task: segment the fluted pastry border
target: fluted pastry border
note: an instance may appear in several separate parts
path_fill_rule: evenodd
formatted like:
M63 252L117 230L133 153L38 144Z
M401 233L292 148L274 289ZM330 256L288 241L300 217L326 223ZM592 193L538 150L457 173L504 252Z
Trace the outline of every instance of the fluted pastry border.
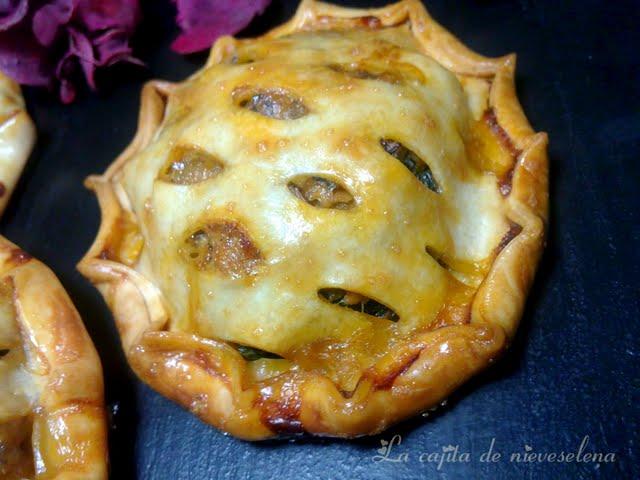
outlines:
M107 478L107 443L106 418L104 406L102 370L99 358L79 315L61 284L51 270L0 235L0 280L10 282L13 294L13 302L27 360L26 367L42 390L32 408L33 430L31 442L35 459L36 477L57 480L103 480Z
M153 283L128 266L109 259L102 253L119 241L118 224L123 216L132 214L126 196L112 179L130 157L147 144L162 121L165 97L171 94L172 84L165 82L149 82L143 89L138 132L130 145L103 175L90 177L86 184L97 193L102 213L102 224L92 247L78 265L79 270L98 287L114 313L128 360L138 375L155 389L187 408L207 422L238 437L251 440L302 432L320 435L349 437L380 432L391 424L437 404L471 376L483 369L502 353L515 333L543 246L548 204L546 133L534 133L519 105L514 86L515 54L493 59L484 57L471 51L431 18L419 0L406 0L378 9L349 9L310 0L304 0L292 20L265 34L265 38L278 37L302 30L360 27L364 25L393 26L409 21L422 50L456 74L488 78L491 82L489 103L499 123L520 153L514 166L510 194L504 198L508 218L522 227L522 231L499 252L472 303L470 323L412 335L400 346L364 373L355 390L344 395L329 378L310 372L299 372L279 381L278 398L266 398L257 391L258 387L241 385L246 362L234 349L224 343L184 333L164 331L168 317L162 295ZM211 51L207 65L219 63L238 40L225 36L218 40Z

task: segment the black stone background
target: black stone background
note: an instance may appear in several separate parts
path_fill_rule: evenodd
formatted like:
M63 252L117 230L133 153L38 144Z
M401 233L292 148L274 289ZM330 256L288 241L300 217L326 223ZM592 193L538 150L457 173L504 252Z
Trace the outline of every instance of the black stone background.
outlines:
M176 33L169 1L144 1L144 21L136 38L137 53L148 64L146 69L123 67L103 76L100 94L84 93L73 105L63 106L45 92L26 89L27 105L38 127L39 141L0 226L0 232L46 263L57 273L82 315L101 356L105 370L107 401L111 408L110 453L113 479L291 479L490 478L494 479L639 478L639 288L639 180L638 156L640 117L639 87L640 3L631 1L461 0L428 0L430 12L469 46L483 54L496 56L514 51L518 53L517 86L524 109L535 128L550 134L551 212L548 245L514 346L500 362L456 392L444 407L429 418L413 418L377 437L354 440L309 439L251 444L221 434L141 384L126 366L111 316L97 292L74 268L93 240L100 219L96 200L81 184L88 174L102 172L131 139L135 129L141 85L150 77L179 81L203 65L205 54L183 57L168 50ZM513 452L574 452L588 434L587 451L616 452L616 463L512 463L507 458ZM243 35L257 35L291 17L297 1L275 0L264 15L253 22ZM437 464L419 462L420 453L441 452L449 445L459 445L459 452L470 452L471 462ZM392 449L392 456L408 454L408 462L373 462L378 447L397 433L403 442ZM494 464L478 461L493 439L503 458ZM385 1L341 1L352 6L383 5Z

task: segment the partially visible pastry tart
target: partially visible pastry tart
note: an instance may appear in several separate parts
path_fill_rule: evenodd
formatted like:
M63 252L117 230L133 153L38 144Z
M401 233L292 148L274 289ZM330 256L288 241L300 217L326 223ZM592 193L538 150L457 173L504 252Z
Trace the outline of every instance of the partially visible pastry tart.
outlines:
M102 372L98 356L77 312L68 296L53 273L41 263L4 238L0 236L0 477L4 480L24 479L87 480L107 479L106 432Z
M255 40L219 39L205 67L182 83L150 82L143 90L138 133L129 147L103 175L89 178L88 185L97 192L103 219L96 241L78 267L101 291L113 312L130 365L145 382L208 422L236 436L251 440L303 433L347 437L378 433L393 423L438 404L467 379L487 366L505 350L517 327L542 248L547 212L547 135L533 132L519 105L514 88L515 55L491 59L473 53L429 17L420 1L406 0L381 9L355 10L305 0L292 20Z
M106 421L103 400L103 385L101 365L93 345L72 302L55 276L47 267L0 235L0 480L32 479L79 480L101 480L107 477ZM18 85L0 72L0 215L4 209L17 182L35 141L35 129L27 113Z
M18 85L0 71L0 215L3 212L20 176L35 142L35 129L31 120L26 111L23 99Z
M76 310L56 277L49 269L3 237L0 237L0 479L72 480L107 479L106 429L101 366L99 358Z

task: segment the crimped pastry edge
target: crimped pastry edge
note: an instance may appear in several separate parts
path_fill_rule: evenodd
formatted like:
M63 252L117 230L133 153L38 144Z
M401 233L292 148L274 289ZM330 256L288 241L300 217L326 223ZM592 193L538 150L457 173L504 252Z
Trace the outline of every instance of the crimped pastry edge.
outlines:
M27 357L26 367L42 389L33 409L32 447L36 461L36 477L57 480L102 480L107 478L107 443L106 416L104 406L102 369L99 357L77 311L63 287L50 269L0 235L0 278L11 283L16 316Z

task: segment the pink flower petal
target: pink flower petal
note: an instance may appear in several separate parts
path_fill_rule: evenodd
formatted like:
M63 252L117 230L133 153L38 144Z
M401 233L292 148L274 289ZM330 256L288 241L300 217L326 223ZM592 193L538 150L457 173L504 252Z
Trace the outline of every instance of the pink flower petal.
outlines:
M87 36L73 28L68 28L70 39L69 53L78 58L88 84L92 89L96 89L94 76L95 68L95 59L92 45Z
M67 52L59 62L56 68L55 74L60 83L59 88L59 93L61 101L66 104L73 102L76 95L76 89L71 80L69 79L73 76L77 66L77 60L72 52Z
M22 84L58 86L61 100L66 103L73 101L76 95L75 81L80 78L80 70L91 90L96 88L95 75L97 67L105 67L121 61L141 63L133 57L129 41L140 18L139 0L0 0L0 69Z
M13 29L9 32L0 32L0 70L19 83L24 85L45 86L50 84L53 73L51 65L47 61L47 51L35 41L30 31L26 29Z
M0 2L0 32L6 30L20 22L24 18L27 13L29 5L28 4L28 0L5 0Z
M72 103L75 99L76 95L76 89L74 85L70 81L66 80L62 80L60 86L60 99L64 104L68 104Z
M98 31L113 28L117 28L129 34L132 34L140 18L140 10L138 0L78 0L77 17L87 28L90 31Z
M66 25L71 19L77 2L73 0L55 0L37 10L34 15L32 24L33 32L37 40L44 46L48 47L52 45L56 39L62 26Z
M271 0L174 0L178 10L177 21L182 30L181 35L172 43L171 48L178 53L190 53L209 48L218 37L237 33L248 25L253 17L263 12Z
M140 65L144 65L141 61L133 57L131 48L128 43L128 33L115 28L107 31L94 39L93 43L96 51L96 62L97 66L109 66L120 61L124 61Z

